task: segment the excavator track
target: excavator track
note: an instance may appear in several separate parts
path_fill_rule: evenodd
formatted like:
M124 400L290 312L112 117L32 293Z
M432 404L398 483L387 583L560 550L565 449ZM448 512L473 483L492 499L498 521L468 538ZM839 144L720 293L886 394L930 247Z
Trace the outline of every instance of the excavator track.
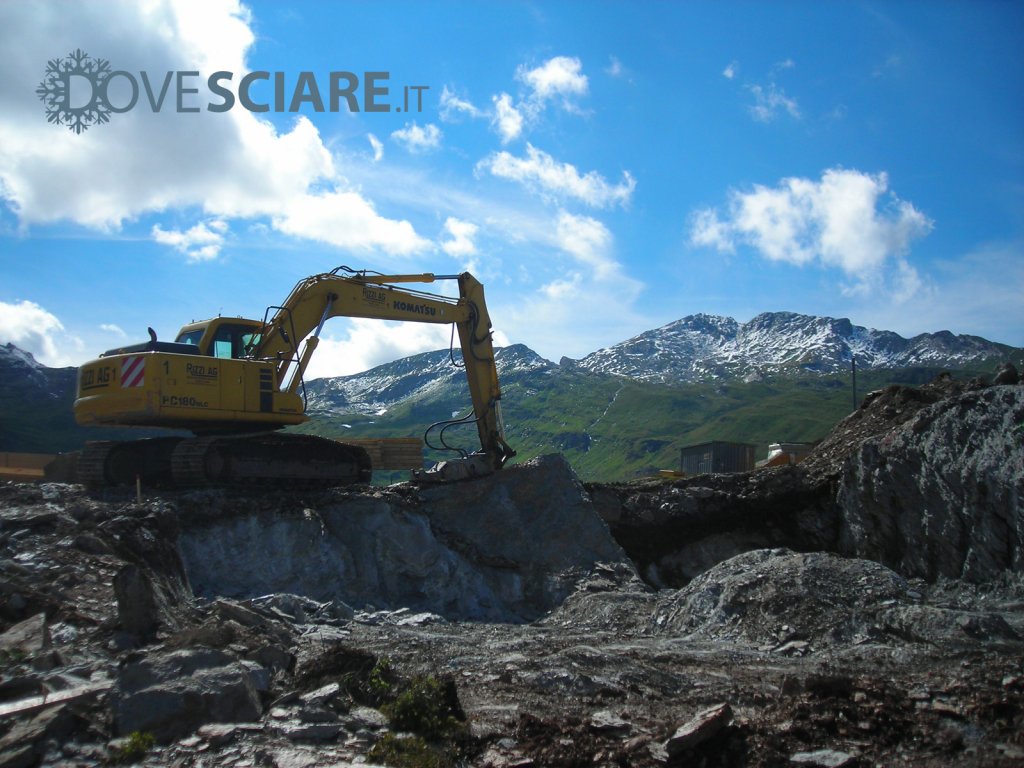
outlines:
M372 470L369 454L362 448L314 436L273 433L239 436L207 436L184 441L175 448L171 461L171 472L177 487L194 487L208 485L296 485L306 487L326 487L370 482Z
M90 441L83 447L75 469L77 481L91 488L106 486L112 484L106 479L105 466L107 457L112 449L118 443L111 441Z
M79 482L90 487L98 487L134 484L137 480L149 486L170 487L172 482L170 459L174 449L184 439L179 437L167 437L122 442L112 441L99 441L87 443L78 459L75 472Z
M314 436L273 433L261 433L251 435L156 438L146 440L119 442L104 441L88 443L78 460L77 481L94 488L134 484L137 480L148 486L168 488L190 488L220 485L270 486L281 485L318 488L371 482L372 470L369 454L362 448Z

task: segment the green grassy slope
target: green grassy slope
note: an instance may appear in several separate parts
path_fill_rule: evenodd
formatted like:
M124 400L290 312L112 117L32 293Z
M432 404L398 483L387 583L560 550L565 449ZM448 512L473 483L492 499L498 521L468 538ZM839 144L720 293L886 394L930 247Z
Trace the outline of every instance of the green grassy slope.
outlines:
M748 383L700 384L673 386L643 383L611 376L561 369L541 374L512 374L503 381L503 405L508 441L518 452L517 462L550 452L563 452L583 480L620 480L679 467L681 447L714 439L756 444L758 459L766 456L769 442L811 442L822 438L853 408L850 382L838 378L813 376ZM405 404L381 416L336 415L318 418L298 430L342 439L352 437L420 436L429 424L467 406L468 391L452 387L414 404ZM858 376L859 396L891 383L920 384L932 379L939 372L936 368L869 372ZM458 428L460 439L450 441L472 450L476 445L475 430L471 426ZM442 459L446 455L427 451L429 460ZM957 377L975 376L978 371L958 371Z

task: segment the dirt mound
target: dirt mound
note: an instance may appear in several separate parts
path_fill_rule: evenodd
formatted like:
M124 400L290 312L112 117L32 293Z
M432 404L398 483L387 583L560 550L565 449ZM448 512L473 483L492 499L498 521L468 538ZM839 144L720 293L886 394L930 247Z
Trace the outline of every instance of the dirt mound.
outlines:
M983 388L984 384L979 381L966 382L954 379L949 374L941 374L932 381L919 387L892 385L866 395L859 408L843 420L823 439L815 447L802 464L814 483L836 478L845 464L856 452L864 441L887 433L914 417L922 409L967 391Z
M807 641L819 646L865 639L878 628L873 623L879 610L907 598L908 586L904 579L883 566L866 560L848 559L825 553L796 553L778 549L752 551L719 564L659 605L652 618L651 626L655 632L703 639L737 641L774 647L792 641Z

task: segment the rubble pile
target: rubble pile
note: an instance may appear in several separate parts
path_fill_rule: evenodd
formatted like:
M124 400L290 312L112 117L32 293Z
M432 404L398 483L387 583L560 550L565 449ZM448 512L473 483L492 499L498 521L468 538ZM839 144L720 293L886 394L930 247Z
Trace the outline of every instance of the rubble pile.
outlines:
M485 479L446 488L352 488L313 492L205 491L90 494L75 484L0 485L0 767L117 765L312 768L352 765L435 766L876 766L1014 766L1024 764L1024 574L1020 568L1021 386L939 383L921 391L886 389L840 425L804 466L672 482L581 486L561 457L546 457Z

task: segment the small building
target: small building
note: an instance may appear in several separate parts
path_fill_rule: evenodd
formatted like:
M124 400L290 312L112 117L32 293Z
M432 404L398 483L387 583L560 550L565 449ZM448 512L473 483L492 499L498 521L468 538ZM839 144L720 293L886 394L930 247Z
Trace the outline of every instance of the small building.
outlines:
M712 473L728 473L749 471L755 468L755 446L751 444L720 441L713 441L681 448L681 471L688 475Z

